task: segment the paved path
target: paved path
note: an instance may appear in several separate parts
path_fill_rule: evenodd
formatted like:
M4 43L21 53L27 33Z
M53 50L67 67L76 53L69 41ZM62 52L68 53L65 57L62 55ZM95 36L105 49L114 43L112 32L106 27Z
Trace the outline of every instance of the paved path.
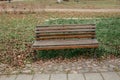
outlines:
M12 75L2 75L0 76L0 80L120 80L120 72L104 72L100 73L88 73L74 74L28 74L30 75L26 74Z
M120 12L120 9L46 9L48 8L42 9L27 9L23 8L25 9L19 8L11 8L7 9L9 8L5 9L0 8L0 12L5 12L3 11L8 12L16 12L14 11L19 12L43 12L41 11L50 12Z
M120 12L120 9L45 9L45 11L52 12L57 12L55 11L62 12ZM36 11L37 11L37 10L36 9Z

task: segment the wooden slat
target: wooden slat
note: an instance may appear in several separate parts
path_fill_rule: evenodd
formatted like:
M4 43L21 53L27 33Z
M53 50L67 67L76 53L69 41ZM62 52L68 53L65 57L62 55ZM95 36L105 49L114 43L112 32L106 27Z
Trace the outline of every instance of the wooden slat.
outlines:
M35 41L32 47L35 50L45 50L60 49L67 49L82 48L98 48L98 42L95 38L95 32L96 26L93 24L88 24L86 25L57 25L41 26L37 26L35 32L36 36L36 40L38 41Z
M60 25L37 25L36 28L47 27L45 28L50 27L56 27L54 28L62 27L66 27L69 26L67 27L74 26L85 26L83 27L88 26L95 26L95 24L60 24L62 25L58 24Z
M36 30L37 31L43 30L41 31L48 30L66 30L67 28L67 30L71 29L69 30L74 29L93 29L97 27L93 26L89 25L91 26L86 25L88 26L81 26L77 25L75 26L64 26L52 27L54 26L50 27L51 26L47 27L37 27Z
M33 45L34 46L65 46L68 45L66 46L71 45L81 45L92 44L96 44L99 42L95 39L71 39L67 40L45 40L35 41Z
M87 45L76 45L64 46L53 46L41 47L37 47L33 46L33 50L52 50L65 49L70 49L83 48L98 48L98 44L87 44L89 45L85 44Z
M67 33L69 32L64 33L60 32L62 33L48 33L50 34L44 33L37 33L36 36L41 36L39 37L48 36L63 36L76 35L95 35L95 32L75 32Z
M37 40L41 40L54 39L63 39L76 38L95 38L95 35L69 35L65 36L66 35L62 36L47 36L41 37L37 36L36 39Z
M37 33L52 33L55 32L53 33L64 32L91 32L96 30L94 29L76 29L72 30L52 30L40 31L34 31Z

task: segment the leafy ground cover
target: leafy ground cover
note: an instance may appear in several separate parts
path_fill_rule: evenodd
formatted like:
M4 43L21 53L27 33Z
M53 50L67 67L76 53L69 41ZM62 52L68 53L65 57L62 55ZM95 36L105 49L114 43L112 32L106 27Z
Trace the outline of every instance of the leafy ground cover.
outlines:
M94 9L97 8L120 8L120 1L118 0L81 0L77 3L78 2L74 2L74 0L70 0L69 2L64 2L60 4L57 4L56 1L58 0L24 0L22 1L17 1L10 3L7 2L3 3L1 1L0 6L0 7L7 8L5 7L12 8L23 8L27 9L27 8L31 9L38 8L63 8L61 9L66 8L83 8L81 9L86 8Z
M42 24L46 25L53 24L82 24L91 23L95 23L97 27L97 37L100 43L100 49L97 50L98 53L96 54L104 56L104 54L110 54L114 55L119 56L120 46L120 36L119 38L120 32L119 33L120 27L120 21L119 14L117 13L98 13L100 14L92 13L53 13L55 14L51 13L41 12L43 13L35 14L0 14L0 58L0 63L4 63L9 64L15 66L19 66L23 65L28 61L32 60L33 56L34 58L33 53L31 49L31 46L34 40L34 29L37 24ZM82 50L76 49L78 50L66 50L56 51L52 51L46 52L48 51L42 51L43 54L38 54L38 57L45 58L50 58L55 57L55 58L59 56L60 55L56 53L63 53L61 56L69 57L81 55L83 52L87 54L82 54L85 55L90 56L93 54L93 50ZM62 19L64 16L64 18L71 17L76 17L81 18L77 20L71 19L68 20ZM80 19L82 18L80 17L85 17L100 18L100 19ZM45 21L46 19L50 19L48 18L60 18L61 19ZM115 18L110 18L110 17L114 17ZM46 54L49 53L50 53L50 55ZM102 17L104 18L101 19L101 17ZM92 53L91 54L91 55L88 54Z

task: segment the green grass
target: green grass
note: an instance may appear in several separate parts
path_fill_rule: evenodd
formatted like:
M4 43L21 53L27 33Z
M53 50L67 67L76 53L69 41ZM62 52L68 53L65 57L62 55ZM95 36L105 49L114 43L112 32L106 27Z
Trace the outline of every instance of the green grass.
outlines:
M119 38L120 32L119 33L120 27L120 18L112 18L94 19L87 19L89 20L83 19L77 19L79 20L70 19L68 20L62 19L62 17L66 17L67 16L66 15L59 13L54 13L56 15L53 15L53 13L38 13L40 14L0 14L0 58L0 63L5 63L13 65L18 65L18 62L21 61L22 61L24 64L26 60L29 60L34 57L34 54L32 52L31 46L34 40L34 30L36 25L39 24L49 25L52 24L84 24L95 23L97 27L97 38L100 43L100 45L99 49L96 50L98 56L103 56L107 54L108 56L109 54L112 55L119 56L120 50L120 36ZM89 57L93 57L94 50L92 49L75 49L73 50L64 50L46 51L41 51L41 53L36 55L38 58L42 58L47 59L60 57L67 58L76 57L80 55ZM61 18L61 19L56 20L52 20L44 22L45 19L48 19L52 17L55 18ZM75 15L76 17L81 17L80 13ZM67 17L69 17L72 15L68 14ZM98 16L100 15L96 14L97 17L100 17ZM85 15L85 16L89 14L90 13L86 14ZM18 58L20 55L20 60ZM113 16L113 14L109 15L112 16ZM73 17L74 15L75 14L72 14ZM89 15L90 16L92 13ZM91 15L94 16L96 15ZM103 13L102 15L104 15ZM117 15L116 17L118 17Z

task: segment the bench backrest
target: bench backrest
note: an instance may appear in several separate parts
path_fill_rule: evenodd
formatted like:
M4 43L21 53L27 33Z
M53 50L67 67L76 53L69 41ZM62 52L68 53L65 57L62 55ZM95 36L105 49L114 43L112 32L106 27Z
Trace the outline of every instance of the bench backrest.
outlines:
M85 25L57 25L43 26L36 26L36 31L35 29L36 36L36 40L42 40L57 39L69 39L74 38L72 39L77 38L75 39L80 38L95 38L95 28L96 28L95 24L89 24Z

